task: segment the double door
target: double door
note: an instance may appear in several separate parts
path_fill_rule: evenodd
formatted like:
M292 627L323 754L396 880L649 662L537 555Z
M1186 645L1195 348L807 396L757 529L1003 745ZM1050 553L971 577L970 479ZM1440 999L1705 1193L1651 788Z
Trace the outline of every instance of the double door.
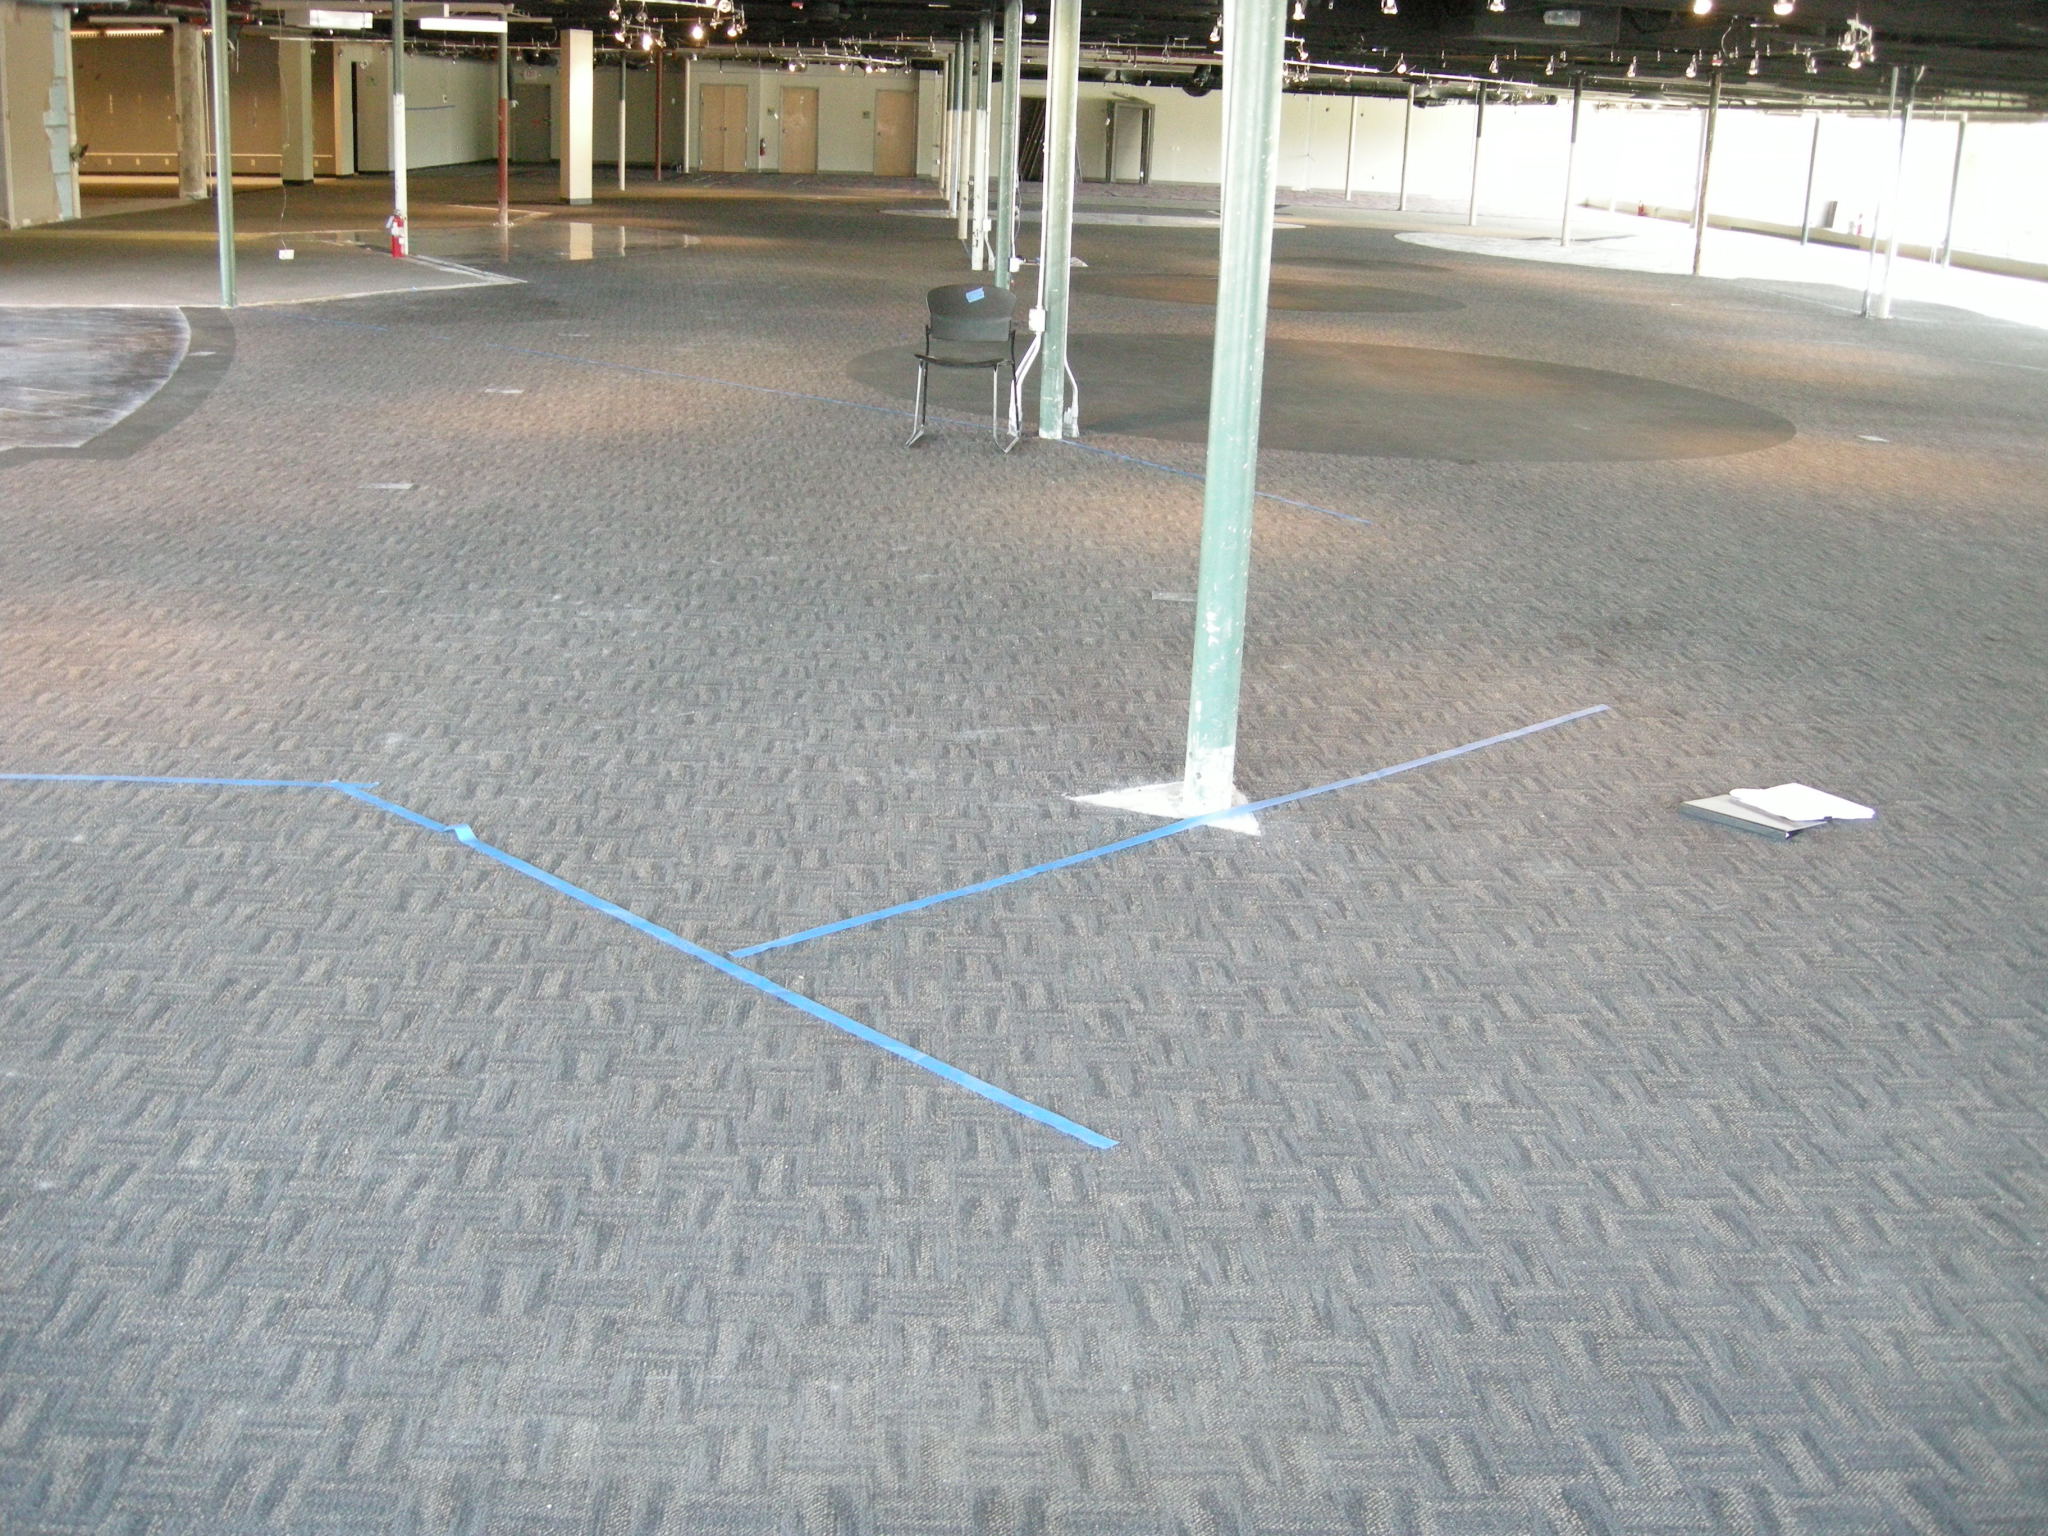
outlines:
M698 151L698 169L707 172L739 172L748 170L749 131L748 88L744 85L706 85L700 88Z

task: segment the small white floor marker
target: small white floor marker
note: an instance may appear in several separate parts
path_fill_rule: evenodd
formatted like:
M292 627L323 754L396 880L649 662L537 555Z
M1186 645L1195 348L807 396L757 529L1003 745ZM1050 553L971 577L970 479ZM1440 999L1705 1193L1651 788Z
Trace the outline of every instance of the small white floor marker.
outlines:
M1194 813L1184 806L1185 781L1178 780L1097 794L1067 797L1071 802L1113 809L1131 811L1172 821L1182 820ZM1220 829L1252 836L1260 836L1260 828L1255 815L1247 814L1220 816L1210 824ZM1244 794L1233 791L1233 804L1247 804Z

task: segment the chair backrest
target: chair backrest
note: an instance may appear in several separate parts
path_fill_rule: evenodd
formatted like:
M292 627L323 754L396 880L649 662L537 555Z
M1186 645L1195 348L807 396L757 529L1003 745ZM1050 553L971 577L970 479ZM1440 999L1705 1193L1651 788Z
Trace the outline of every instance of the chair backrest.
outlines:
M1016 303L1012 292L986 283L946 285L928 291L928 332L933 339L952 341L1005 341L1013 334Z

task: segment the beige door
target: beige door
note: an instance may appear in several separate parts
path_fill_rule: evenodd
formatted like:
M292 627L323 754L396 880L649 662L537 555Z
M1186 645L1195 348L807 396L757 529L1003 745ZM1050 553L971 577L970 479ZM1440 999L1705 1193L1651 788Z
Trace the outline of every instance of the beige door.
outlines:
M902 91L880 91L874 96L874 174L878 176L909 177L915 175L917 107L915 93Z
M817 132L818 90L814 88L783 88L779 103L780 125L779 169L784 173L815 174L817 169Z
M747 169L748 127L748 91L745 85L707 85L700 90L699 133L699 169L706 172L738 172Z

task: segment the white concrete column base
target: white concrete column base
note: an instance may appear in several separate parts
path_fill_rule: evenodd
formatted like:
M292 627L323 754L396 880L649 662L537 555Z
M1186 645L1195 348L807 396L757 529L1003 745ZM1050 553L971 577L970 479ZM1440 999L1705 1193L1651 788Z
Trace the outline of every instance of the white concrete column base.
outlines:
M1201 812L1187 805L1185 781L1176 780L1096 794L1067 797L1071 802L1139 813L1171 821L1181 820ZM1244 835L1257 836L1262 832L1255 816L1248 813L1220 817L1208 825ZM1246 796L1234 789L1230 800L1233 805L1247 804Z

